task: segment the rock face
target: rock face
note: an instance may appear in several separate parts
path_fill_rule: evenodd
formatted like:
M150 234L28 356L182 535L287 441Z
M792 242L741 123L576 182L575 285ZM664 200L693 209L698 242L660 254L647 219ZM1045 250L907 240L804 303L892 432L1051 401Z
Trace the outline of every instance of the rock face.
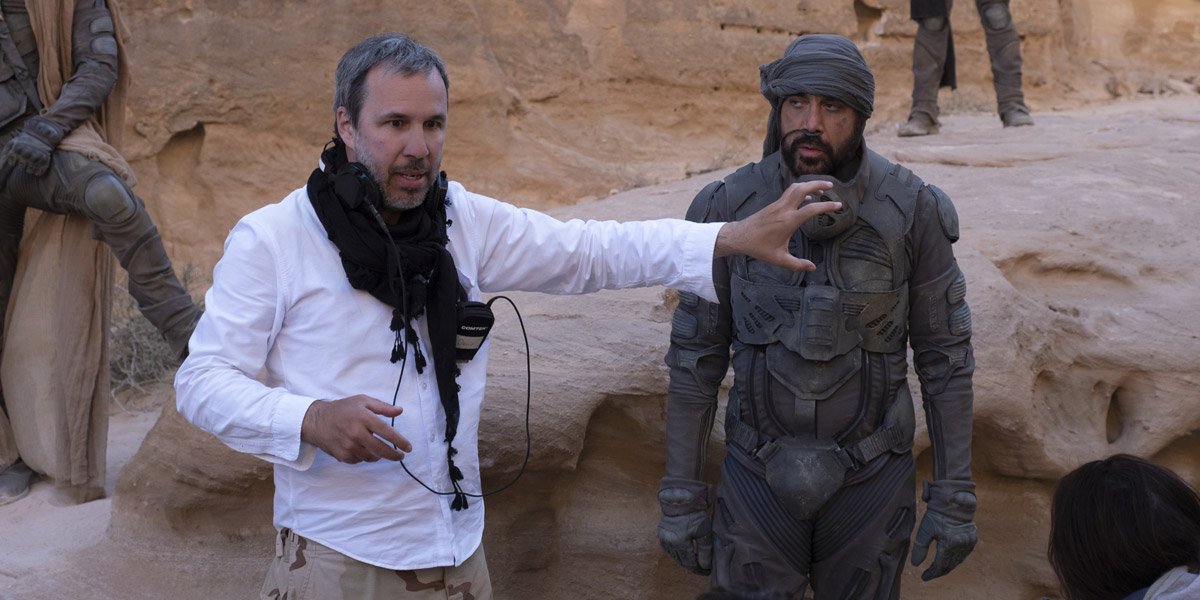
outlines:
M155 538L230 541L268 541L272 533L270 499L273 492L270 464L227 448L212 436L191 425L175 410L172 403L164 408L160 417L145 439L133 461L120 473L113 497L113 516L110 525L115 541L135 543Z
M434 48L447 63L451 79L451 119L444 168L471 189L528 206L551 207L743 163L760 154L767 105L758 92L758 66L776 58L797 34L819 32L844 34L859 43L878 80L874 130L889 130L907 115L910 95L913 24L904 0L858 0L842 3L666 0L657 2L478 0L421 3L419 8L397 9L393 3L362 0L288 2L129 0L122 3L132 33L133 81L125 149L140 178L139 192L151 205L174 256L209 272L229 228L246 211L277 200L303 182L332 131L332 73L340 53L369 33L402 29ZM1022 0L1011 4L1023 47L1025 91L1035 114L1107 99L1194 89L1198 72L1192 57L1200 52L1199 7L1190 0ZM957 2L951 17L958 60L959 90L941 94L945 112L990 112L995 106L981 26L973 2Z
M953 118L948 134L912 141L879 134L868 141L878 151L905 164L949 193L959 209L963 235L955 251L968 278L977 356L974 468L979 487L981 543L968 561L948 577L922 584L918 569L906 569L905 598L973 598L982 588L998 598L1054 597L1056 584L1045 558L1050 497L1057 479L1081 463L1121 452L1150 457L1200 485L1200 422L1195 385L1200 377L1199 279L1191 265L1200 243L1186 232L1195 203L1188 191L1200 183L1200 174L1186 167L1200 146L1200 99L1192 97L1133 106L1109 106L1041 116L1035 128L992 131L991 116ZM568 449L574 466L552 453L542 465L565 476L520 485L489 503L487 547L513 549L514 555L492 573L515 597L684 598L705 583L673 566L654 543L654 491L662 472L663 376L672 295L643 289L576 298L520 297L535 356L533 431L537 442ZM519 405L523 388L519 336L508 325L496 336L490 404L497 409L485 424L481 448L492 448L500 465L518 465L522 439ZM682 213L693 192L720 173L675 185L635 191L558 212L592 218L637 218ZM929 478L928 439L918 424L918 479Z
M1004 130L995 118L982 35L973 4L960 1L954 12L960 89L942 96L948 123L939 137L898 141L890 126L907 115L913 24L900 0L857 0L851 3L663 2L447 2L403 13L387 2L230 2L131 0L122 4L134 35L134 81L127 149L176 260L209 272L227 231L239 216L302 184L330 130L331 72L342 50L368 33L405 28L440 52L451 71L451 124L445 168L471 189L544 209L639 186L607 200L554 209L559 216L627 219L682 215L695 190L758 154L767 108L757 92L757 66L774 58L799 32L836 32L856 39L877 74L879 91L870 145L946 190L959 206L964 235L956 250L969 280L977 356L975 469L979 485L981 544L965 564L949 576L924 585L915 569L906 570L905 598L973 598L983 588L996 598L1054 597L1055 585L1045 558L1049 498L1057 478L1081 462L1121 451L1152 457L1200 484L1200 418L1195 408L1200 371L1200 282L1191 261L1200 254L1193 196L1200 183L1194 165L1200 132L1194 56L1200 49L1200 6L1186 0L1040 0L1013 3L1036 127ZM499 598L687 598L704 589L706 581L682 572L657 547L655 491L662 469L666 345L673 299L660 289L563 298L516 295L533 347L532 457L521 483L488 501L487 548ZM191 549L187 560L227 574L179 586L187 598L243 597L266 563L228 559L270 549L270 469L201 435L168 409L118 483L109 544L122 548ZM489 489L511 480L524 456L525 352L514 320L500 303L481 444ZM139 568L109 556L54 573L133 580ZM1089 106L1116 97L1165 94L1176 99ZM928 473L928 442L918 442L920 477ZM721 453L719 424L709 456ZM134 553L146 570L156 558Z
M1195 409L1200 371L1200 278L1190 264L1200 252L1200 241L1191 231L1199 174L1191 167L1200 139L1199 99L1187 97L1093 107L1042 116L1033 128L998 129L990 116L951 116L941 136L913 140L878 134L867 139L872 148L909 166L954 198L963 226L956 253L969 282L977 357L974 466L980 496L980 544L964 565L946 577L922 584L918 569L906 569L904 598L972 598L982 589L999 598L1057 597L1053 575L1045 559L1049 500L1057 478L1081 463L1121 451L1149 457L1200 485L1200 414ZM489 499L485 541L499 598L688 598L703 590L706 582L677 568L657 547L655 490L662 471L666 345L674 295L658 288L566 298L514 293L532 346L532 456L519 484ZM264 464L236 455L185 425L168 409L121 477L115 497L111 542L127 548L151 539L167 550L183 543L204 543L190 558L209 564L268 550L270 489ZM514 315L497 302L488 403L480 433L486 490L511 481L525 456L525 347ZM561 217L632 219L682 214L694 193L721 172L554 210ZM262 564L242 559L224 567L235 576L203 583L196 598L238 596L261 574ZM918 424L918 478L928 478L928 441ZM723 436L719 421L708 451L715 465Z

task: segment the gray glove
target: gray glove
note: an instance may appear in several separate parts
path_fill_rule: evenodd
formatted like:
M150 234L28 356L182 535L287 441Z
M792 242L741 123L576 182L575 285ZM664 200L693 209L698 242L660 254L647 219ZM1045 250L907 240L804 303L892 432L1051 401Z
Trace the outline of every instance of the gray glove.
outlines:
M41 116L33 116L26 121L20 131L0 151L0 164L10 161L23 167L26 172L33 176L42 176L49 167L51 154L67 132L63 127Z
M697 574L708 575L711 571L713 546L712 539L712 523L708 511L709 486L703 482L666 476L661 482L658 498L663 513L657 531L661 546L678 564Z
M977 542L977 529L973 521L977 501L974 493L975 485L968 481L942 480L931 483L924 481L922 498L928 505L914 540L911 561L914 567L924 562L931 542L937 540L936 552L932 564L922 574L922 581L928 581L946 574L955 568L970 554Z

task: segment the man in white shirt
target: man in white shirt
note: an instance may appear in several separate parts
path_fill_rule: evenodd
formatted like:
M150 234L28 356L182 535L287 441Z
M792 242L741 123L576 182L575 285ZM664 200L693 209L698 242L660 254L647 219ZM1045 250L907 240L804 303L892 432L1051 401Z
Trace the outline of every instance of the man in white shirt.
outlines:
M338 65L334 103L336 135L304 188L243 218L231 232L206 297L206 312L190 341L190 355L175 378L179 412L234 449L274 462L276 553L260 598L472 598L491 599L491 586L481 544L483 519L476 438L486 374L487 344L471 360L455 353L456 332L463 308L486 292L522 290L564 294L653 285L676 287L715 301L711 269L714 257L740 253L797 270L812 270L813 264L788 254L788 239L805 219L841 207L836 202L806 202L830 187L825 181L793 185L777 202L743 222L699 224L674 219L633 223L563 221L471 193L439 173L448 115L448 81L443 64L431 50L397 33L368 38L347 52Z

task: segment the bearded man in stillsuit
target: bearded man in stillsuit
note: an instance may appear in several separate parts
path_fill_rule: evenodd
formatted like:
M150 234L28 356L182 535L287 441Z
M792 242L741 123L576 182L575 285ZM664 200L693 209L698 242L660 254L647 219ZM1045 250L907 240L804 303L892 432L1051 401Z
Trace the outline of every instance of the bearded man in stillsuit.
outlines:
M973 361L965 281L951 249L960 232L954 206L942 191L867 148L862 133L873 108L874 78L853 42L838 35L806 35L794 40L782 58L761 68L761 91L772 106L762 159L701 190L688 211L687 219L704 222L746 219L792 183L820 179L834 183L820 200L841 200L842 208L803 225L791 240L791 254L814 262L816 271L795 274L749 258L721 258L713 268L719 303L683 291L672 322L667 420L667 462L658 497L663 515L657 532L664 548L682 567L711 576L712 588L756 596L802 598L810 585L818 598L898 599L899 581L915 519L913 438L914 408L907 382L907 345L912 345L932 445L933 481L924 483L925 513L914 544L913 564L923 563L930 543L936 541L936 555L923 579L942 576L961 562L976 544L974 485L970 469ZM706 442L717 414L718 391L731 363L735 374L725 416L726 453L715 492L703 478Z

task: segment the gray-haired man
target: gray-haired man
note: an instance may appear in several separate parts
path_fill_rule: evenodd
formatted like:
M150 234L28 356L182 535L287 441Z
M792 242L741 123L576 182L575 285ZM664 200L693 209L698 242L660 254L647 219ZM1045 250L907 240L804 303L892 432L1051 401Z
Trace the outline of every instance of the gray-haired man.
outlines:
M429 49L398 33L370 37L349 50L338 64L334 105L336 134L306 186L242 219L230 234L206 299L206 310L175 382L180 413L234 449L274 462L276 557L262 590L262 598L476 598L491 598L491 586L481 543L483 525L477 435L486 374L487 342L469 360L455 355L459 311L486 292L525 290L562 294L651 285L672 285L713 300L712 257L738 252L794 270L814 266L787 253L787 240L806 218L829 211L818 203L801 207L807 194L818 194L830 185L816 182L791 186L759 216L734 224L698 224L674 220L622 223L564 222L469 192L439 173L448 115L448 78L441 60Z

